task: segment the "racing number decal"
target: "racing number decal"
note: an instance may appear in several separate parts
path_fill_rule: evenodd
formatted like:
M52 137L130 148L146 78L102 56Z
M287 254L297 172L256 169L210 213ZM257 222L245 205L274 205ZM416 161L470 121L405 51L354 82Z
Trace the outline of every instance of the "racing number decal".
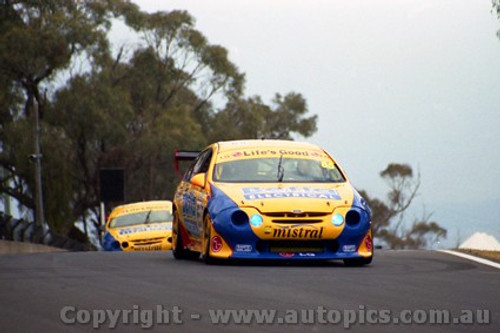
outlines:
M321 167L325 169L334 169L334 163L332 161L324 160L321 163Z
M222 249L223 245L221 237L217 236L213 236L211 240L211 249L213 253L218 252Z

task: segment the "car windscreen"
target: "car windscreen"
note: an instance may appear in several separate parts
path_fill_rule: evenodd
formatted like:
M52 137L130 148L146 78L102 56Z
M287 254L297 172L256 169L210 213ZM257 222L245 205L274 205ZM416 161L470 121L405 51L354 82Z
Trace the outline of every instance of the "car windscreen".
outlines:
M322 159L322 160L302 158L296 158L274 157L272 158L257 158L236 160L218 163L215 166L213 174L213 180L220 182L276 182L293 183L297 182L318 183L333 183L344 182L345 178L337 166L333 161Z
M172 213L167 210L152 210L146 211L137 212L129 214L117 216L110 221L109 228L129 226L140 224L168 222L172 222Z

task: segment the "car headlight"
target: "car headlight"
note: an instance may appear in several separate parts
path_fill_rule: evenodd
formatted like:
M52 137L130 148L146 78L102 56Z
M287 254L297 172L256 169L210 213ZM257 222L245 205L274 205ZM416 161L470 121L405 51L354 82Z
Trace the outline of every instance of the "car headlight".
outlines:
M338 214L334 214L331 219L332 224L336 226L341 226L344 222L344 217L340 214L336 213Z
M259 227L261 226L263 222L263 217L258 214L253 214L250 218L250 224L255 227Z

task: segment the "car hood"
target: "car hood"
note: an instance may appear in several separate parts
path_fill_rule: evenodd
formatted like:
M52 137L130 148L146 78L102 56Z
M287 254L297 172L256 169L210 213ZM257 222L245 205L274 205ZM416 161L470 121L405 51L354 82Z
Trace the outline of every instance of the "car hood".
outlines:
M115 239L125 240L132 239L155 238L160 237L164 237L171 232L172 228L172 222L164 222L162 223L153 223L133 225L131 226L113 228L109 229L110 234L112 234Z
M352 205L354 195L354 191L351 185L347 182L338 184L289 183L257 184L233 183L218 183L215 185L239 206L253 207L263 213L284 212L291 212L295 213L310 212L328 213L333 211L335 207L340 206Z

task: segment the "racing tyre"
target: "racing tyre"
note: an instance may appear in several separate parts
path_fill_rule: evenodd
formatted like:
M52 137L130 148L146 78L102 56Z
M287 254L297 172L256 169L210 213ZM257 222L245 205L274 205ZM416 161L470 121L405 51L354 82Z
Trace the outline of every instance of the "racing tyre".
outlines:
M347 259L345 259L343 260L345 265L350 267L354 267L367 265L371 263L373 258L373 254L372 256L365 258Z
M175 259L182 260L193 260L198 258L199 254L184 248L182 238L179 232L179 218L176 210L174 214L173 229L173 235L175 232L175 237L173 237L172 251Z

